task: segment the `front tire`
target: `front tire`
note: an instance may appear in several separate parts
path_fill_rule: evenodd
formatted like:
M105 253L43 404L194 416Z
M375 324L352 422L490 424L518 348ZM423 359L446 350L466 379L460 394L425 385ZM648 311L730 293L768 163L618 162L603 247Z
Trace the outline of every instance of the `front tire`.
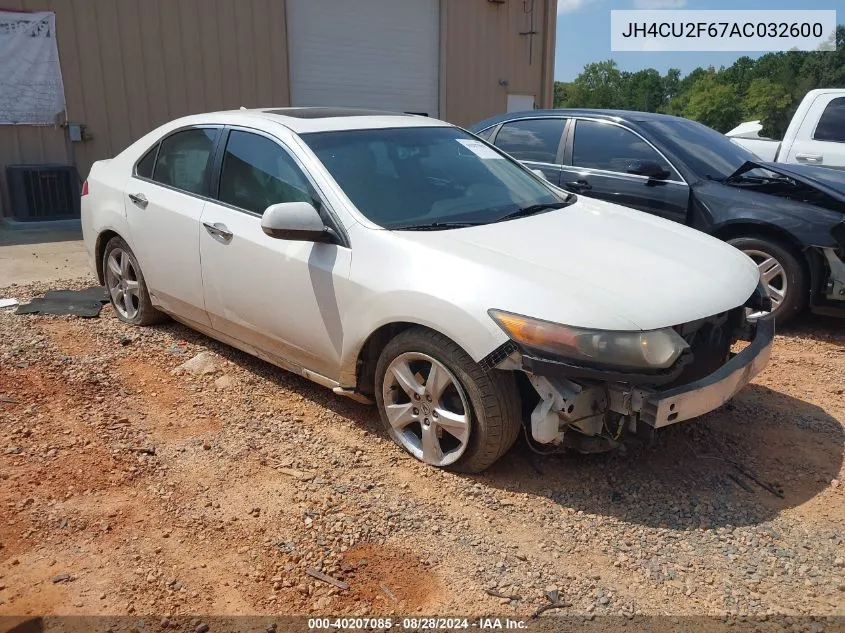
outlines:
M786 324L799 315L805 308L809 300L810 291L808 274L806 268L791 248L777 241L760 237L741 237L729 240L730 244L742 251L755 262L760 270L761 278L766 285L773 304L771 316L779 324ZM764 317L766 314L757 314L756 317Z
M144 278L137 260L126 242L121 237L112 237L104 248L102 265L104 282L116 315L121 321L140 326L150 325L164 321L167 317L152 305Z
M380 356L376 370L376 399L382 423L391 439L416 458L428 464L457 471L474 473L485 470L507 451L517 439L521 426L519 395L514 378L510 373L494 370L486 372L455 343L441 334L422 328L415 327L402 332L389 342Z

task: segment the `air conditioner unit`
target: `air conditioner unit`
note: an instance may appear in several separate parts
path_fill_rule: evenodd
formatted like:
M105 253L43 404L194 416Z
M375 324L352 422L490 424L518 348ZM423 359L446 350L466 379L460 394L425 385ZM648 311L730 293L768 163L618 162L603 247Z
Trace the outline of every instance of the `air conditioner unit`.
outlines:
M19 221L28 222L68 219L80 217L80 191L78 175L74 165L40 164L38 165L10 165L6 167L6 178L8 187L12 218Z

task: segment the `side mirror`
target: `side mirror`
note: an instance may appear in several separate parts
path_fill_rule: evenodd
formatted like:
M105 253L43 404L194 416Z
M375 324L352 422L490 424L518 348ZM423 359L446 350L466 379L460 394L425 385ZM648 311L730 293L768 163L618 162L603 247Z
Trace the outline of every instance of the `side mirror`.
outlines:
M542 170L538 169L531 169L532 172L536 175L544 180L548 181L548 179L546 175Z
M665 170L661 165L654 161L650 161L630 160L627 165L627 173L636 175L645 176L650 179L659 180L666 180L670 175L669 171Z
M298 201L296 202L280 203L269 206L265 211L261 220L261 227L265 234L273 238L297 241L324 242L334 242L336 238L335 232L325 225L318 212L313 205L307 202Z

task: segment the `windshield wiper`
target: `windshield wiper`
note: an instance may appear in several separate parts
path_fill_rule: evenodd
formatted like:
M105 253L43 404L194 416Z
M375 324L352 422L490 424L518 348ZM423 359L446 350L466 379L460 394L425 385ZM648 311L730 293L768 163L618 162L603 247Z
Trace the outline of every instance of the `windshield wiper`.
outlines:
M530 216L545 211L562 208L569 205L569 200L552 203L536 204L523 207L513 212L507 214L495 220L494 222L499 222Z
M575 194L570 194L565 200L552 203L544 203L525 206L494 220L487 222L454 221L444 222L438 221L426 224L395 227L386 227L392 230L418 231L431 230L440 230L471 227L484 225L529 216L545 211L562 208L568 206L575 200Z
M738 184L747 183L769 183L774 182L791 183L792 179L788 177L780 175L769 176L763 175L756 175L752 176L747 174L743 174L738 176L732 177L727 180L728 183L740 183Z
M726 183L747 181L750 180L754 181L777 182L788 182L793 180L787 176L769 168L765 164L753 161L747 161L723 181ZM773 176L760 175L750 176L746 176L747 173L757 169L776 174Z
M444 230L458 228L464 228L483 225L483 222L431 222L433 223L406 226L396 227L388 227L392 230L405 231Z

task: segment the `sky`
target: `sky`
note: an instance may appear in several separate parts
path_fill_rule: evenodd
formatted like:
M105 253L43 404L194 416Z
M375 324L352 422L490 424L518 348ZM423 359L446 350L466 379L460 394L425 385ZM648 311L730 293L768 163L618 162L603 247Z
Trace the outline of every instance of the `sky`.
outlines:
M617 9L745 9L753 10L800 9L838 9L837 22L841 24L845 21L845 0L814 0L810 3L805 0L558 0L558 10L555 65L555 79L561 81L571 81L580 73L585 64L610 58L614 59L622 70L634 71L653 67L663 74L670 68L680 68L684 75L699 66L728 66L741 56L759 57L761 53L723 52L611 52L610 47L610 10Z

